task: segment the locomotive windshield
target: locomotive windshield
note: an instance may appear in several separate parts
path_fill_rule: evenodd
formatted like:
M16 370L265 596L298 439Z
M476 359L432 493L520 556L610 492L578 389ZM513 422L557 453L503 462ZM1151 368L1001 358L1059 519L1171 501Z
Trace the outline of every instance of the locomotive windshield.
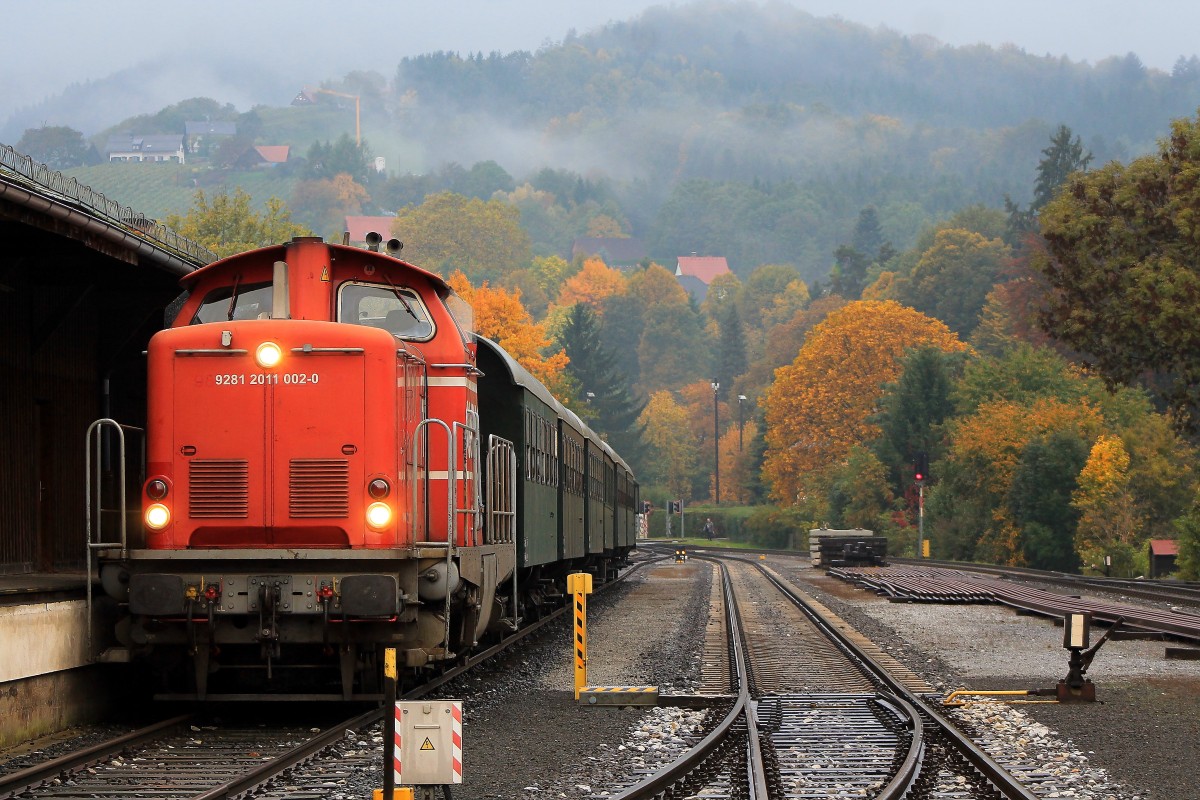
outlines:
M434 328L429 315L418 295L412 289L383 285L348 282L341 285L339 290L338 321L375 327L387 330L399 338L410 340L426 340L432 337Z
M272 300L272 284L268 283L240 284L218 288L206 295L200 307L193 318L191 324L196 324L234 320L270 319Z

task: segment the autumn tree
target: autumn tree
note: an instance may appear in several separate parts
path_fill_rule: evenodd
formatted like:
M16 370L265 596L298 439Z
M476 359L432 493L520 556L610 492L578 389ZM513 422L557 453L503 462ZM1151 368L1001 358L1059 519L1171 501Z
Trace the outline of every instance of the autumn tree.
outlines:
M768 451L765 468L775 498L788 505L812 491L823 470L841 461L854 445L865 443L879 436L879 426L870 419L887 382L894 381L901 373L901 359L906 349L927 346L947 351L963 350L965 346L940 322L894 302L858 301L834 312L812 330L792 365L777 369L775 382L765 397Z
M969 334L977 325L988 294L992 290L1010 253L1008 246L999 239L987 239L978 233L961 229L950 229L937 232L933 244L921 256L908 280L899 287L898 300L939 319L961 336Z
M1132 576L1142 528L1141 516L1129 486L1130 459L1122 441L1116 436L1104 435L1097 439L1079 476L1078 487L1073 496L1073 503L1081 514L1075 539L1075 549L1085 566L1095 569L1104 564L1105 556L1111 556L1113 565L1118 575Z
M405 257L412 262L443 274L459 270L474 284L497 279L528 266L531 261L530 239L520 226L520 213L515 207L501 200L482 200L446 192L429 196L420 206L407 206L399 210L390 233L405 243Z
M580 303L585 303L602 314L603 302L608 297L625 293L628 284L620 271L609 267L600 258L588 258L584 262L580 271L563 281L558 297L558 305L568 306Z
M187 238L204 246L223 257L267 245L284 243L296 236L313 235L307 228L291 222L290 212L281 200L274 198L267 200L265 213L260 214L251 209L251 196L238 187L231 196L226 190L216 193L209 199L201 189L195 193L192 208L183 216L169 215L165 224Z
M1038 397L1027 404L1003 400L986 402L969 414L948 422L946 454L934 467L940 478L929 497L926 516L927 528L942 557L1016 565L1028 563L1022 520L1045 522L1044 511L1022 510L1023 498L1013 495L1013 486L1021 469L1024 455L1026 472L1042 469L1028 450L1030 443L1044 438L1051 443L1054 436L1074 436L1086 443L1094 441L1105 425L1098 409L1087 403L1062 401L1054 397Z
M764 330L764 317L769 315L773 317L773 322L778 323L790 318L792 314L781 315L777 310L776 299L799 290L799 286L803 286L803 294L807 303L807 286L803 284L800 273L794 266L783 264L767 264L755 268L743 283L742 288L738 295L739 315L749 330ZM795 290L789 288L799 283Z
M551 255L542 257L536 257L532 259L530 270L538 284L548 298L557 297L563 283L572 272L572 264L559 256Z
M754 419L744 420L741 426L731 425L721 437L719 445L720 465L722 480L722 499L731 499L738 504L748 504L756 500L757 467L756 456L753 446L756 439L760 439L759 427Z
M639 419L639 424L644 428L644 440L649 450L654 453L654 458L648 460L644 470L643 483L664 486L673 498L691 498L693 485L692 480L698 457L698 450L695 436L688 423L686 410L676 402L668 391L656 391L651 396Z
M794 361L810 331L830 314L848 304L845 299L835 295L820 298L798 310L785 322L770 327L751 360L740 384L745 394L755 396L766 390L774 379L775 370Z
M485 281L480 287L473 287L462 272L455 272L448 282L457 294L473 307L475 332L495 342L558 397L570 396L571 388L565 371L569 358L562 351L547 353L554 345L541 324L535 322L521 303L519 296L504 289L490 287Z
M1088 173L1073 173L1058 195L1041 210L1041 228L1048 252L1034 263L1051 285L1042 324L1059 340L1080 352L1111 381L1130 384L1142 381L1176 411L1178 421L1192 431L1200 428L1200 317L1195 312L1200 299L1200 221L1195 212L1200 203L1200 120L1184 119L1173 121L1171 135L1160 142L1158 153L1139 158L1126 166L1114 162Z

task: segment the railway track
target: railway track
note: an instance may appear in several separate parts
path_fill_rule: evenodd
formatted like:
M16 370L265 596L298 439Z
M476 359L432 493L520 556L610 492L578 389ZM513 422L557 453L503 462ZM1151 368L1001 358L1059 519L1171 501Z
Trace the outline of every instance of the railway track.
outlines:
M210 723L193 714L175 717L0 777L0 798L73 800L77 798L135 798L206 800L246 797L276 800L326 797L347 785L353 772L378 768L383 760L382 741L378 732L370 731L384 717L382 708L375 708L316 729L295 724L289 727L256 722L237 724ZM459 665L405 692L399 699L417 700L509 649L558 620L569 609L565 607L547 615ZM598 587L598 592L607 591L644 566L659 560L649 559L635 563L615 580Z
M725 716L698 745L645 781L609 795L624 800L658 797L751 798L824 798L836 796L881 798L984 798L1032 800L1036 796L938 713L925 697L932 691L919 677L889 660L821 606L760 565L735 559L718 561L723 589L720 603L728 639L718 647L728 650L728 673L712 668L702 692L732 691L737 698ZM704 663L721 664L725 660L709 652Z

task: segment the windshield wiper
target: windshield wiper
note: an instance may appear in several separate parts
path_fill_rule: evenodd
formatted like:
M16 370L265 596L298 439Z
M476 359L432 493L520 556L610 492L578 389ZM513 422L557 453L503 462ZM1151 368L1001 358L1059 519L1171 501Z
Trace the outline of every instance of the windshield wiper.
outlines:
M383 279L391 288L396 297L414 320L420 322L421 318L416 314L407 300L395 285L386 275L382 275Z
M232 291L227 314L227 321L232 321L235 313L236 303L239 294L238 290L240 285L240 275L236 275Z

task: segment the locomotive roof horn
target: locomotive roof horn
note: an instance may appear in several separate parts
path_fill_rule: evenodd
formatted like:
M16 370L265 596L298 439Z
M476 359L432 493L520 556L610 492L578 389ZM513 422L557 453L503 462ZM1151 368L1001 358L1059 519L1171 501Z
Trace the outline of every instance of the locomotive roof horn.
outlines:
M396 238L390 238L386 244L386 249L388 253L397 258L404 246L403 242Z
M373 252L378 252L380 243L382 242L382 235L374 231L368 231L365 236L365 242L369 250Z

